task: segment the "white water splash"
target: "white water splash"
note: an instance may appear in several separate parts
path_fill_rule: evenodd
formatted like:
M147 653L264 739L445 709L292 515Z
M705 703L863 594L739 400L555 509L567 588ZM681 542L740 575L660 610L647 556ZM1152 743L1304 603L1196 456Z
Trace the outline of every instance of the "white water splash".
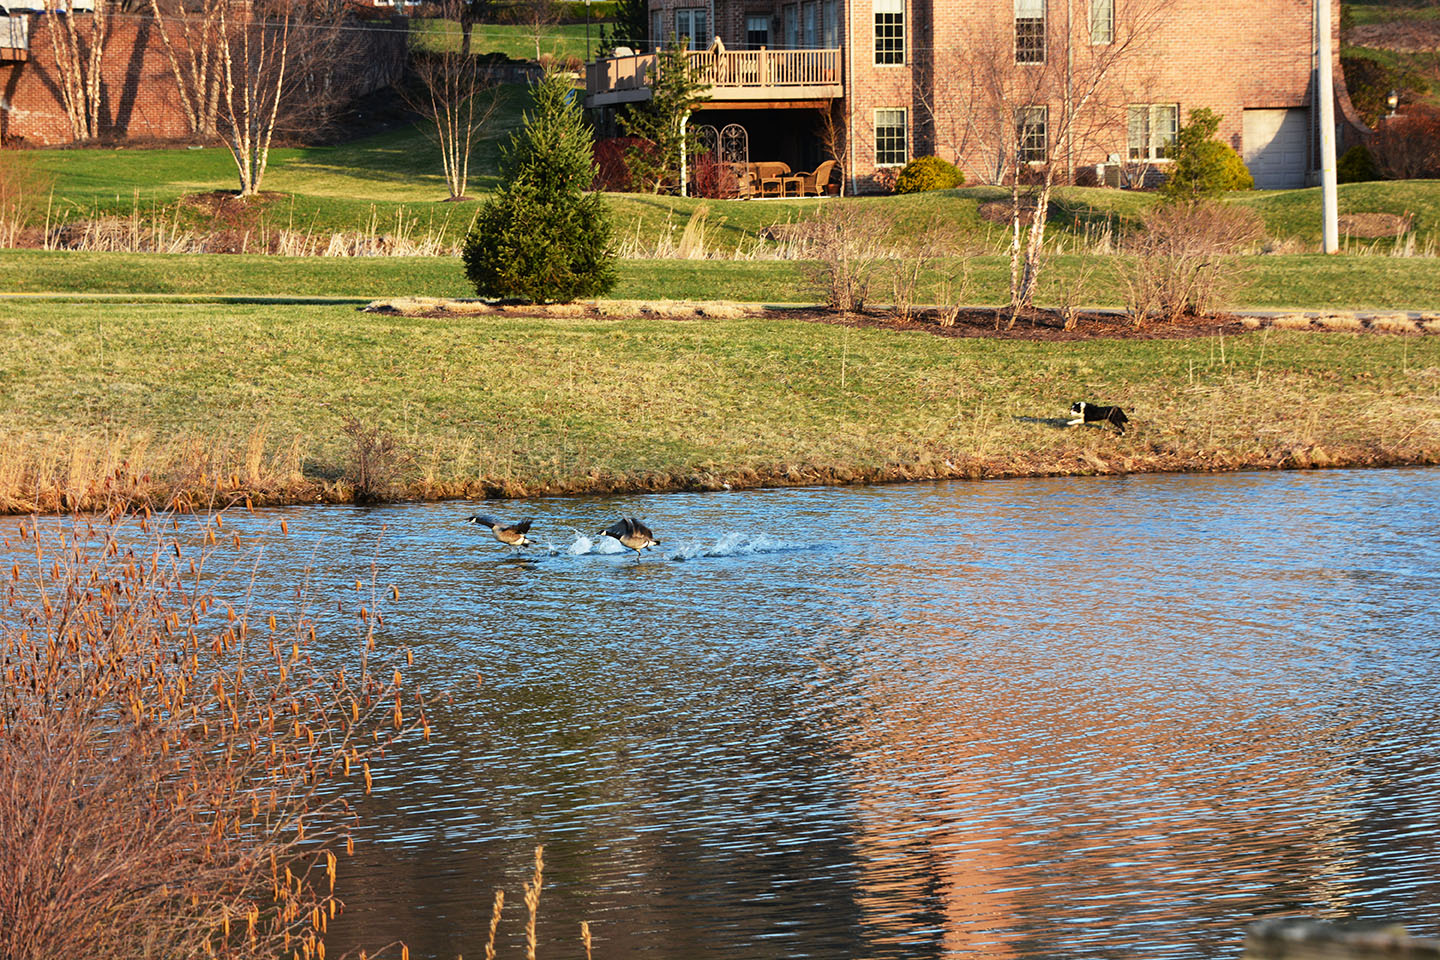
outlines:
M575 530L575 540L567 547L565 552L572 556L578 556L590 554L603 555L611 555L622 552L625 548L615 539L603 536L594 538Z
M702 542L685 543L676 548L669 558L677 560L687 560L699 557L730 557L791 551L804 548L766 535L750 536L738 533L728 533L708 545Z

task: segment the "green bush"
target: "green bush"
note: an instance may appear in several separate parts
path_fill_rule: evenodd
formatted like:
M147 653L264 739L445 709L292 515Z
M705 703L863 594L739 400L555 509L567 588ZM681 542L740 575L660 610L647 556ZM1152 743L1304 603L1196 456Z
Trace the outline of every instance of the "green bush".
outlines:
M1191 110L1189 121L1177 131L1172 155L1175 160L1169 177L1160 189L1161 196L1169 201L1190 202L1229 191L1254 189L1253 178L1238 153L1228 145L1214 138L1222 117L1207 108Z
M960 187L964 182L964 175L956 166L937 156L925 156L912 159L902 170L896 182L895 189L896 194L905 194Z
M1369 149L1364 144L1355 144L1345 151L1337 165L1337 178L1339 183L1350 183L1381 180L1382 175Z
M617 282L609 213L602 196L589 190L595 176L592 135L582 116L569 78L550 70L532 88L534 114L527 114L522 128L514 134L502 162L502 186L482 207L461 251L466 274L480 296L561 302L604 294Z

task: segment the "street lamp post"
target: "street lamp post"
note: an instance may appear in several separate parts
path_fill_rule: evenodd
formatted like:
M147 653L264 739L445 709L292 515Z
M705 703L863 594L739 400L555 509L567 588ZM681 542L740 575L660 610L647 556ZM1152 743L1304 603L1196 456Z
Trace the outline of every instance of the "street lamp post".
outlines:
M591 17L590 13L591 5L591 0L584 0L585 8L586 34L586 38L587 52L586 59L587 65L590 61L591 55L590 30L590 23Z

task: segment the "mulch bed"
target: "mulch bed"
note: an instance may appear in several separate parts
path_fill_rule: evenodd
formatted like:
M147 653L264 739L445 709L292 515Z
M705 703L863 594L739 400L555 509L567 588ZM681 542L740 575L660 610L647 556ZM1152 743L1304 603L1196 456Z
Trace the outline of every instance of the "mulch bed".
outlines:
M1008 312L991 308L975 308L962 311L951 325L943 325L937 310L920 310L905 321L888 311L872 310L844 315L819 307L769 307L745 304L672 301L596 301L549 305L426 298L407 298L372 302L365 311L431 318L500 314L531 316L577 317L658 316L679 320L726 319L745 316L779 320L798 320L844 326L922 332L944 337L1042 341L1079 341L1095 339L1174 339L1221 334L1238 335L1253 332L1255 326L1232 316L1188 317L1175 322L1151 322L1138 327L1124 315L1108 312L1079 312L1074 329L1066 330L1063 314L1056 310L1033 309L1025 313L1007 330Z
M1138 327L1128 317L1113 313L1081 312L1073 329L1066 330L1063 315L1058 311L1037 309L1026 312L1007 330L1008 312L994 309L971 309L960 312L952 326L942 326L936 313L922 313L907 321L885 313L852 314L847 317L821 310L766 310L770 316L799 316L806 320L858 327L924 332L943 337L1041 341L1080 341L1096 339L1131 339L1142 340L1188 338L1220 334L1237 335L1252 332L1239 318L1230 316L1188 317L1175 322L1151 322Z

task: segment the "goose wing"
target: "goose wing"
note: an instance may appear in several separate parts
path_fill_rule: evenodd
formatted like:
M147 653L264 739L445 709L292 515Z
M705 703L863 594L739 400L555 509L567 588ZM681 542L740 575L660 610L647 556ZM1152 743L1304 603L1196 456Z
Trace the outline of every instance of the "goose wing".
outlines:
M525 518L507 529L520 534L528 533L534 518Z
M601 535L608 536L618 540L623 538L631 532L633 522L628 518L621 518L608 526L601 531Z

